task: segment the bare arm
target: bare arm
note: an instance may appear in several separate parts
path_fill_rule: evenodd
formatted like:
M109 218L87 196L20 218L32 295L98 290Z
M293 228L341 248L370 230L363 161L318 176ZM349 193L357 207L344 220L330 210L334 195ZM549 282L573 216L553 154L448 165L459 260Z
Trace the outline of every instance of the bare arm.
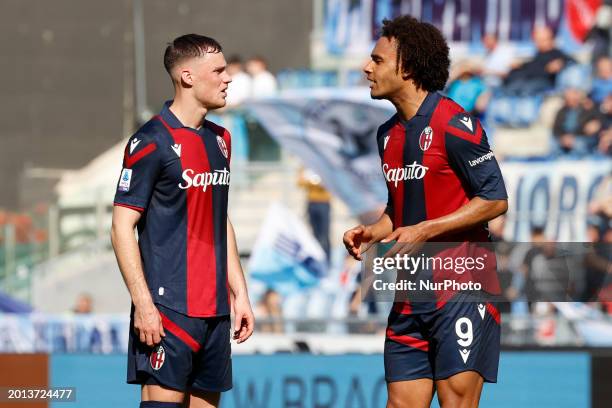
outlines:
M435 219L424 221L418 224L410 226L398 228L382 240L382 242L387 242L395 240L406 243L419 242L424 242L433 239L442 235L463 231L484 223L506 212L508 207L507 200L486 200L479 197L475 197L468 203L450 214Z
M436 238L441 235L463 231L485 223L506 212L508 208L507 200L486 200L479 197L475 197L466 205L461 207L454 212L445 216L425 222L425 227L428 239Z
M228 277L230 289L233 295L233 305L235 317L235 325L234 338L239 344L245 341L252 335L254 328L254 318L248 295L246 283L240 262L233 226L228 216L227 223L227 246L228 268Z
M376 223L368 225L359 225L345 232L343 239L344 244L347 250L355 259L360 260L362 259L362 244L367 244L379 241L390 234L393 230L393 224L389 215L385 211Z
M116 205L113 209L111 240L121 273L135 307L134 316L134 327L140 338L141 342L151 346L160 342L161 337L165 336L159 313L152 300L144 275L139 248L135 236L134 229L140 218L141 214L137 211Z

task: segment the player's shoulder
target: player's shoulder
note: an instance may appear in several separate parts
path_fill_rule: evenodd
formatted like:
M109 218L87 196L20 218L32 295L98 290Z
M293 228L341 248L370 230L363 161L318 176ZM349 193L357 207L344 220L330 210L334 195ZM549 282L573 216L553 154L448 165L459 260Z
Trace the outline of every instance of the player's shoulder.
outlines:
M167 132L166 128L158 116L154 116L148 121L144 124L130 137L129 142L135 139L141 140L145 142L153 142L159 144L165 139L164 136Z
M153 117L139 128L133 135L129 137L126 143L125 150L126 158L149 156L153 153L152 157L156 157L162 147L171 144L165 127L158 117Z
M206 119L204 125L208 128L215 134L218 136L225 138L229 138L230 136L230 132L225 128L224 127L217 124L216 123Z
M388 120L378 127L377 134L377 139L380 139L382 137L386 136L397 123L399 123L399 116L396 112L395 114L388 119Z
M439 108L443 110L445 119L444 128L446 135L459 138L477 143L479 143L483 135L483 128L478 118L468 112L456 102L445 96L440 99Z

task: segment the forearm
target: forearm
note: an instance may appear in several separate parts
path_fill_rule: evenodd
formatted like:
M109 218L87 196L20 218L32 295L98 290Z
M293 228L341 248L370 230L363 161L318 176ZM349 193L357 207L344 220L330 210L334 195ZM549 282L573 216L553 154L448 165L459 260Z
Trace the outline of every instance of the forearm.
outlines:
M244 297L248 297L246 282L242 269L236 242L235 233L232 225L228 217L227 224L227 246L228 268L228 279L230 288L235 298Z
M389 215L385 211L381 216L376 223L368 225L367 227L372 235L372 242L377 242L381 240L385 237L389 235L393 230L393 223Z
M133 228L126 226L119 226L113 225L111 232L111 240L117 261L125 283L132 299L132 302L137 306L148 303L152 303L152 298L147 284L144 275L138 244L136 240Z
M442 217L422 222L422 227L424 228L429 239L452 233L463 231L484 223L506 212L507 210L507 200L485 200L479 197L475 197L469 203L452 213Z

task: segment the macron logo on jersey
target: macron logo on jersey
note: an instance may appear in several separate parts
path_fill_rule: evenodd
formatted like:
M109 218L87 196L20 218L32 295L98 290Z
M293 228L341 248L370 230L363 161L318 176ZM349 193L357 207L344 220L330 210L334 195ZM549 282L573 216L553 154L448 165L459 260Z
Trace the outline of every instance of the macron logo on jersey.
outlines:
M474 167L486 161L491 160L494 156L494 152L490 151L484 155L473 160L469 160L468 162L471 167Z
M172 149L179 158L181 157L181 145L179 144L173 144L175 145L171 145L171 147Z
M470 132L473 132L473 127L472 122L470 117L464 116L466 117L464 117L458 120L464 125L464 126L470 130Z
M142 140L135 138L130 142L130 146L129 148L130 154L132 154L134 150L140 142Z
M396 188L398 186L399 182L416 179L416 180L423 179L425 175L429 168L418 164L414 161L411 165L407 165L401 168L393 168L389 169L389 166L385 163L383 166L383 172L387 181L389 182L393 182Z
M184 190L192 187L201 188L205 193L208 187L208 186L221 185L229 185L230 181L230 172L225 168L222 170L216 170L213 172L206 172L195 174L194 170L190 169L183 170L182 177L185 183L186 184L180 183L178 187Z

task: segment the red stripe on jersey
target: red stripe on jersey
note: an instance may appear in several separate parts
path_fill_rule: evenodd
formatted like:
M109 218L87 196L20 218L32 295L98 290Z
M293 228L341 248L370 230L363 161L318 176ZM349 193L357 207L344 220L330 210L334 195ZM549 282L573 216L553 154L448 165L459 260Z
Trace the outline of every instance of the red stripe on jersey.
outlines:
M391 328L387 328L386 335L389 339L408 346L419 349L423 351L428 351L429 347L429 343L425 340L406 335L399 335L395 334Z
M450 214L466 204L469 200L458 176L450 166L446 152L445 137L448 127L448 123L457 112L453 102L443 98L438 104L432 115L429 125L433 131L433 138L431 147L423 154L423 165L429 169L424 178L424 191L426 219L430 220Z
M150 143L133 155L131 157L126 150L125 159L125 164L126 168L130 168L137 162L156 150L156 143Z
M197 352L200 350L201 346L193 337L179 326L173 322L166 316L161 312L160 313L163 327L182 341L191 348L193 352Z
M390 131L386 147L383 154L383 171L393 169L404 168L404 153L406 138L405 130L399 120ZM404 188L404 182L400 181L396 186L394 182L387 180L387 185L393 199L393 215L392 220L394 229L403 226Z
M457 137L475 144L480 144L482 140L483 134L483 130L480 122L476 120L475 122L476 126L476 130L474 134L465 131L454 126L448 126L448 132Z
M213 209L213 186L209 185L205 191L200 187L191 186L186 190L187 198L187 273L186 283L187 297L186 307L188 316L212 316L217 315L216 266L214 230ZM199 174L212 172L206 149L202 136L186 128L174 129L169 126L160 118L170 133L175 143L181 145L181 152L180 159L183 172L190 170L192 179Z
M487 303L486 308L487 310L492 316L498 325L499 325L501 321L501 317L499 312L497 308L492 304L491 303Z
M124 204L122 203L114 202L114 206L119 206L131 209L137 211L141 213L145 210L141 207Z
M411 304L407 301L395 301L393 307L393 311L400 314L412 314L412 309Z

